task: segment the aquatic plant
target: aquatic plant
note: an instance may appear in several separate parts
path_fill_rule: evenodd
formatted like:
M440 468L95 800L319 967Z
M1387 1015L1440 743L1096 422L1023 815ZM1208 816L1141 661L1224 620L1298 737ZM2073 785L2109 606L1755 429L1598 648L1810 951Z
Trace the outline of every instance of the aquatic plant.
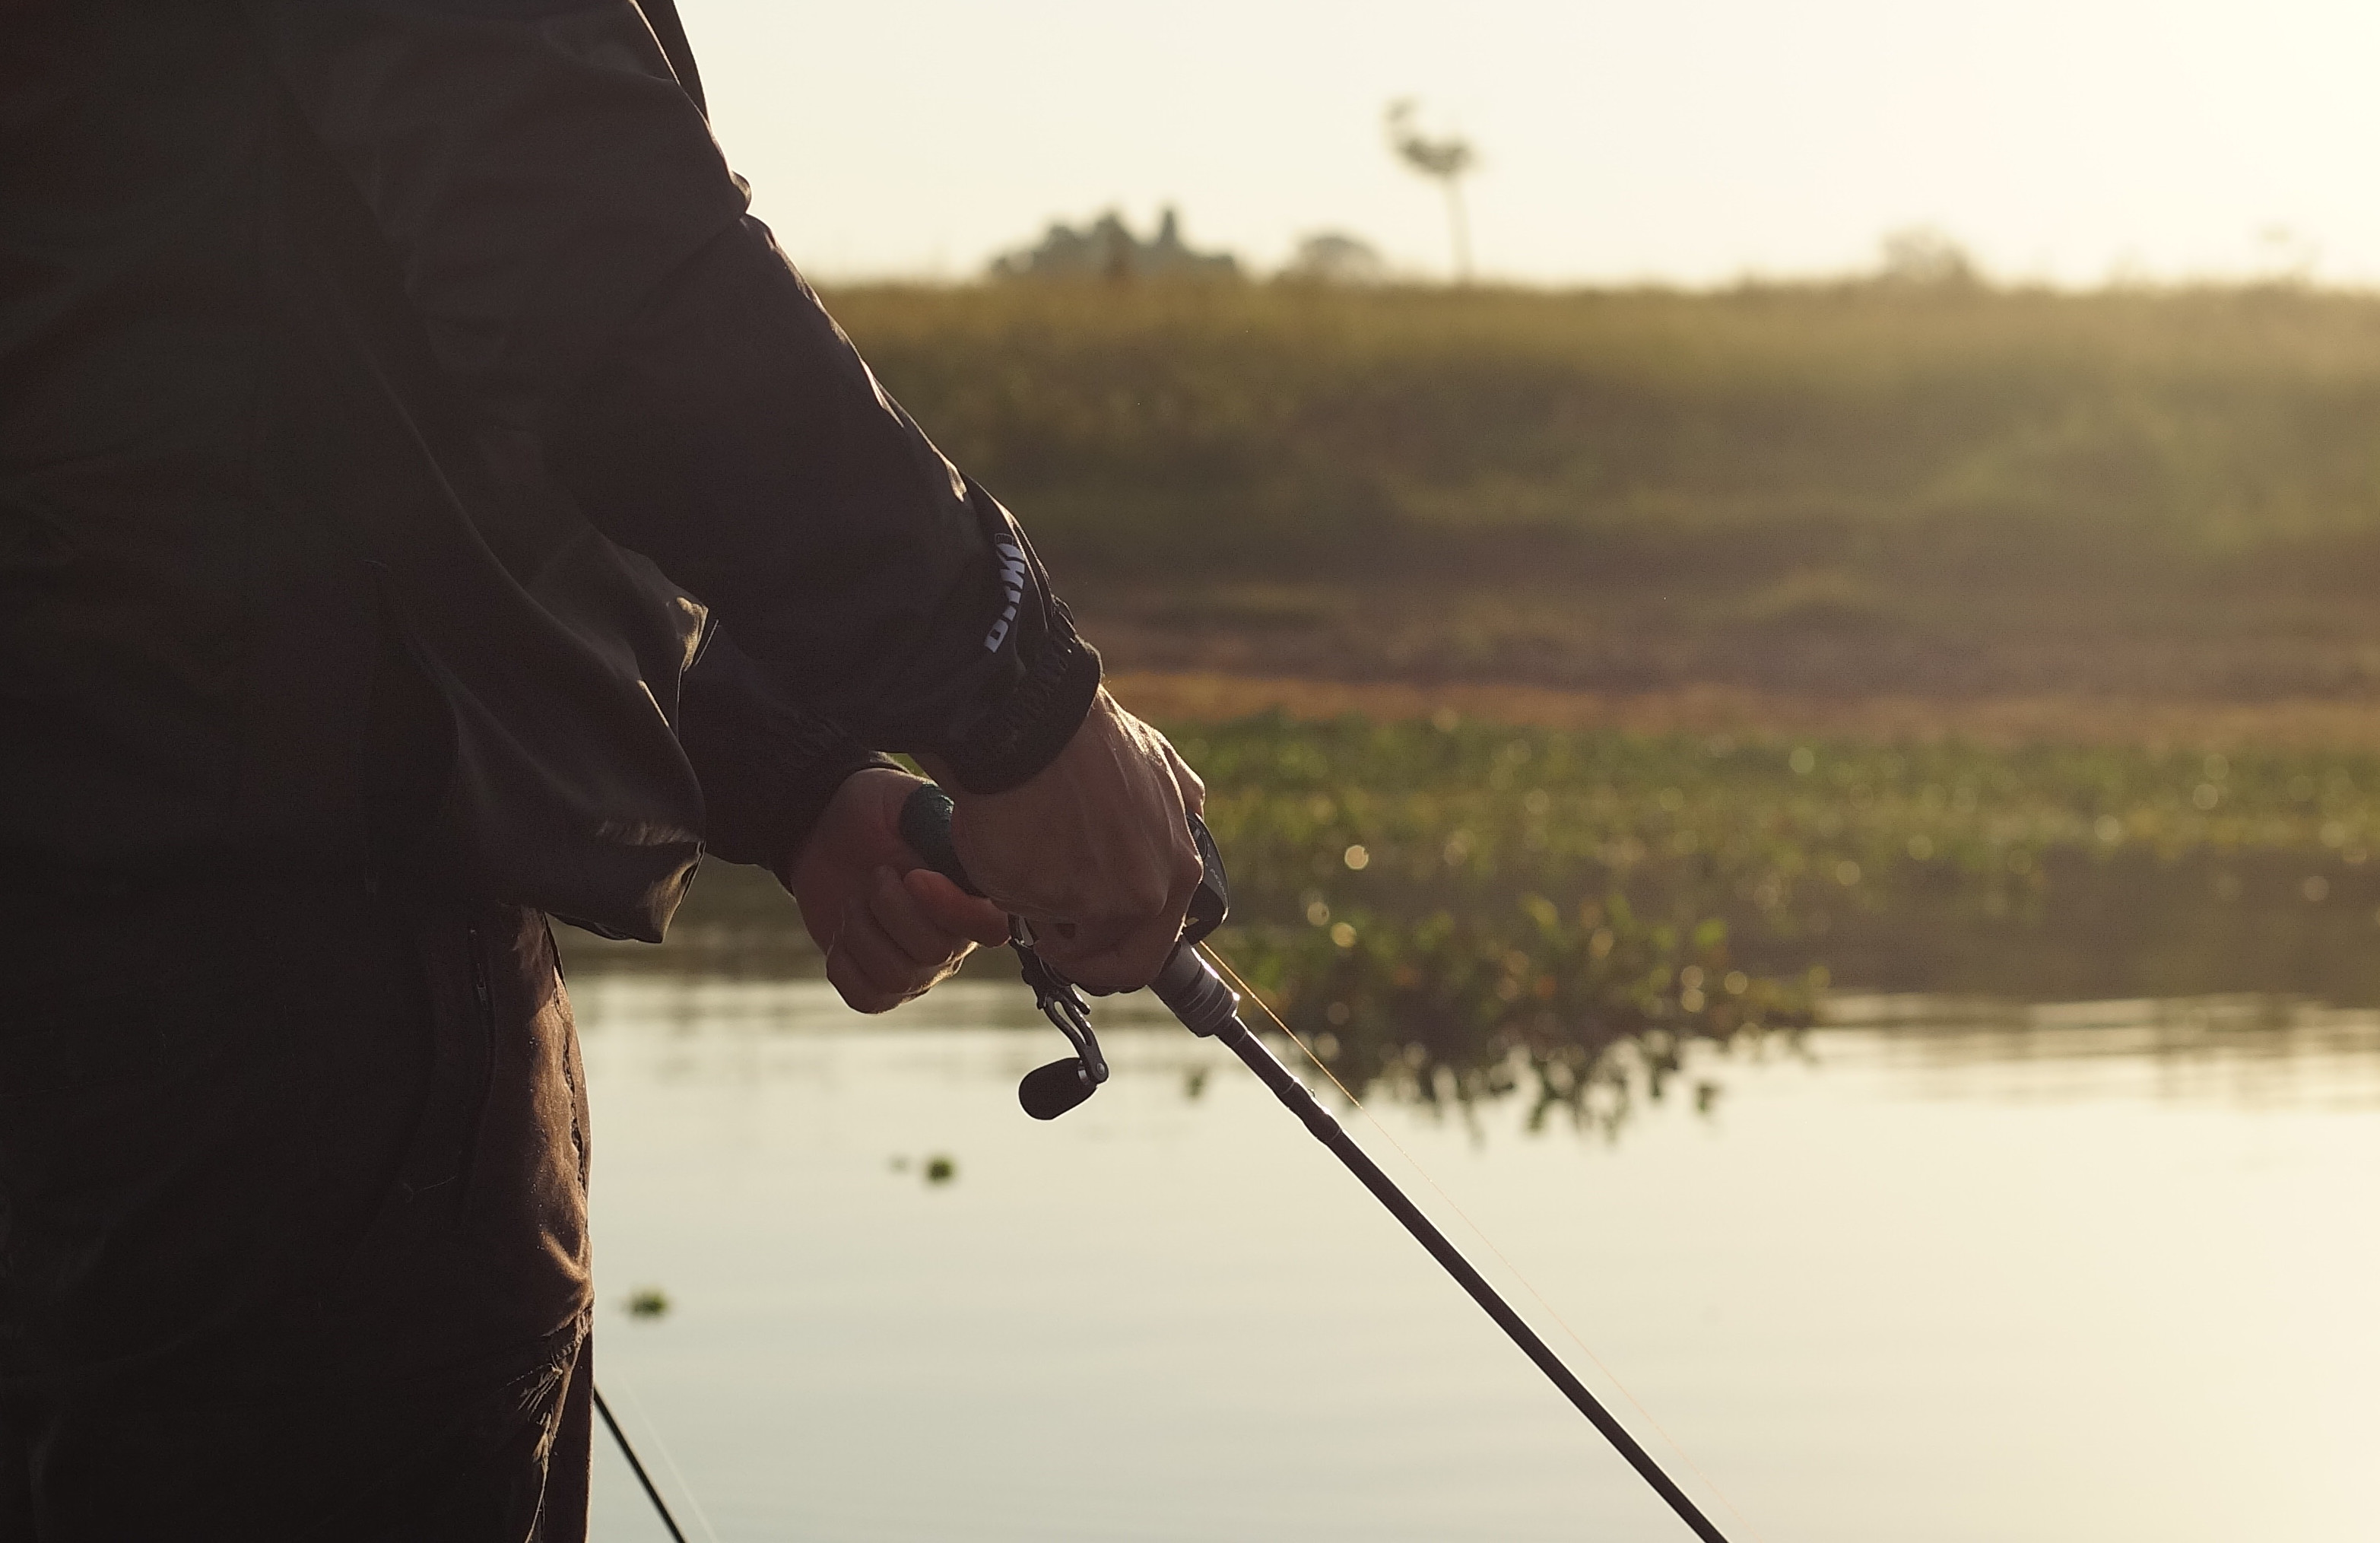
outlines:
M1342 1083L1358 1091L1377 1084L1422 1101L1466 1103L1512 1092L1526 1078L1535 1094L1535 1122L1559 1108L1576 1120L1615 1124L1625 1112L1639 1081L1658 1100L1693 1040L1730 1043L1740 1035L1811 1023L1815 980L1756 979L1730 964L1724 922L1712 917L1689 929L1641 920L1623 895L1585 902L1568 914L1541 895L1528 894L1507 914L1436 912L1411 922L1358 911L1337 917L1318 905L1308 929L1257 929L1245 933L1239 946L1249 980Z

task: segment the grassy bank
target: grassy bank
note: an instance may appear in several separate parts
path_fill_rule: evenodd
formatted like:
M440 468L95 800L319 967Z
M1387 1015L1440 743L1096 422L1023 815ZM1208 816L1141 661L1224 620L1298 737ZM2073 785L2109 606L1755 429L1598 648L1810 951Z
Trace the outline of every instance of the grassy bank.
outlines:
M2380 637L2363 606L2380 570L2380 299L2282 289L2059 294L1869 285L1715 292L1348 291L1274 286L1014 286L844 290L830 301L889 384L954 456L1020 511L1069 586L1131 662L1636 686L1709 678L1788 687L1988 691L2066 684L2156 691L2366 693L2380 677Z

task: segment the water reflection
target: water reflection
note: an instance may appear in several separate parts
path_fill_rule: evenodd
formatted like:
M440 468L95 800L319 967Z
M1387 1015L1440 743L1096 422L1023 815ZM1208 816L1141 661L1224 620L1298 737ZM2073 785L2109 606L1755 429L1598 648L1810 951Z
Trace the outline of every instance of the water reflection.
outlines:
M1621 1039L1604 1048L1595 1085L1573 1098L1548 1096L1543 1063L1521 1048L1471 1083L1482 1098L1524 1091L1522 1129L1543 1131L1557 1110L1575 1127L1616 1136L1633 1114L1670 1102L1712 1116L1733 1073L1775 1063L1890 1074L1930 1096L2009 1099L2092 1098L2115 1095L2346 1111L2380 1109L2380 1009L2343 1008L2302 998L2252 993L2037 1003L1973 996L1832 992L1818 999L1815 1015L1827 1027L1710 1040ZM660 1076L692 1073L698 1035L714 1059L725 1044L754 1053L771 1039L850 1033L860 1021L817 979L709 974L691 969L579 968L574 970L571 995L583 1032L623 1024L653 1039L650 1070ZM893 1019L907 1032L951 1028L1047 1031L1022 984L970 979L947 986ZM1100 1029L1180 1031L1157 1002L1136 995L1101 1000L1095 1008ZM1211 1068L1186 1063L1167 1071L1186 1100L1206 1090ZM1293 1046L1281 1052L1329 1098L1340 1095ZM1451 1094L1417 1100L1426 1111L1475 1112ZM1019 1039L1019 1056L1054 1051L1036 1039ZM1410 1088L1391 1079L1377 1085L1393 1098Z
M1828 1037L1834 1061L1888 1071L1932 1096L2007 1099L2092 1099L2126 1093L2178 1100L2221 1100L2252 1107L2345 1111L2380 1110L2380 1009L2337 1007L2300 998L2252 993L2205 997L2034 1003L1969 998L1838 995L1824 1004L1827 1021L1845 1031Z
M1127 998L1100 1005L1115 1079L1086 1107L1045 1126L1016 1111L1014 1079L1050 1053L1050 1034L1008 982L962 982L886 1020L856 1019L819 983L597 970L572 955L596 1120L598 1257L605 1379L648 1413L724 1539L1286 1539L1390 1543L1575 1538L1667 1543L1677 1525L1240 1066ZM1534 1302L1397 1155L1409 1150L1773 1543L2317 1541L2380 1535L2380 1503L2362 1477L2380 1429L2380 1340L2367 1327L2380 1261L2367 1196L2380 1171L2380 1014L2259 997L2024 1006L1936 997L1832 996L1826 1027L1689 1055L1685 1075L1722 1082L1723 1097L1640 1107L1620 1142L1530 1138L1524 1100L1444 1112L1388 1102L1352 1128L1525 1305ZM604 1456L595 1536L607 1543L656 1537L630 1478ZM667 1316L633 1316L637 1291L666 1291ZM1628 1406L1582 1353L1572 1356L1597 1391Z

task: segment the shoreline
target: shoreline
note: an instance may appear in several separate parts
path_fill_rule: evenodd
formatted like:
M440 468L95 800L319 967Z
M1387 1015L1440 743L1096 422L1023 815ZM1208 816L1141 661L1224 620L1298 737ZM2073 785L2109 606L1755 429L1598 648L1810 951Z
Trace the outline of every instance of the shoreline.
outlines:
M1803 736L1878 743L1936 743L1949 740L1998 748L2050 744L2226 750L2246 747L2380 751L2380 705L2360 700L2300 697L2249 702L2065 694L1957 698L1907 694L1826 697L1709 685L1627 694L1486 682L1340 681L1318 677L1204 671L1118 670L1109 674L1110 690L1132 711L1159 723L1214 723L1277 710L1293 721L1324 721L1352 713L1379 721L1415 721L1443 713L1510 726L1656 735L1733 735L1771 740Z

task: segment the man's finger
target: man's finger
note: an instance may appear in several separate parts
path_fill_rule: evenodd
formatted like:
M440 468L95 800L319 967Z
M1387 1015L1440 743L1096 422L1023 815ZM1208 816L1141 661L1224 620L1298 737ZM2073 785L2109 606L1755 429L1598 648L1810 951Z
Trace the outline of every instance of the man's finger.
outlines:
M923 991L939 977L941 961L922 963L912 956L887 933L866 902L856 901L849 907L836 940L835 954L847 964L849 984L875 1005L864 1005L845 990L846 1000L864 1012L883 1012ZM843 990L846 982L831 972L830 977Z
M1206 786L1203 781L1165 737L1160 735L1160 740L1187 812L1203 815L1206 802Z
M919 868L902 876L902 883L933 922L946 933L989 946L1007 942L1009 935L1008 913L989 900L966 893L949 879L932 869Z
M900 998L879 988L844 945L844 939L840 934L827 954L826 977L847 1005L858 1013L880 1014L900 1004Z
M1062 975L1091 991L1101 994L1137 990L1155 978L1170 955L1179 935L1178 923L1159 922L1134 932L1112 946L1086 953L1060 946L1045 946L1038 949Z
M1195 844L1189 840L1185 826L1180 842L1169 855L1169 888L1158 905L1141 908L1135 918L1113 917L1103 925L1080 926L1071 938L1061 933L1039 943L1039 952L1070 978L1090 990L1102 992L1135 990L1147 984L1162 967L1179 939L1182 919L1203 870Z
M969 945L965 938L953 935L939 925L907 887L900 874L890 867L878 867L870 876L867 903L869 915L890 942L913 967L929 968L942 966Z

